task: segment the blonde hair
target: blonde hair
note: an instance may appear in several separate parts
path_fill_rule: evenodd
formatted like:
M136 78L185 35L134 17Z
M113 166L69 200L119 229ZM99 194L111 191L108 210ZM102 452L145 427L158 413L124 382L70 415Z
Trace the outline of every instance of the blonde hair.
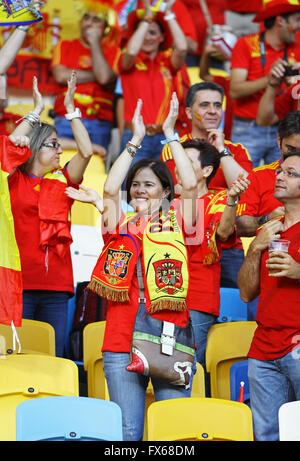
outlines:
M97 16L101 19L105 20L106 23L110 26L116 25L117 21L117 15L116 11L112 7L112 6L107 3L97 1L93 0L74 0L74 7L75 11L80 19L87 13L91 11L95 12Z
M29 136L30 141L29 146L30 151L31 150L32 154L30 158L26 162L20 166L21 171L23 172L32 164L35 159L37 154L41 148L46 139L53 133L57 133L56 128L52 125L45 123L41 122L41 124L36 124L33 128Z

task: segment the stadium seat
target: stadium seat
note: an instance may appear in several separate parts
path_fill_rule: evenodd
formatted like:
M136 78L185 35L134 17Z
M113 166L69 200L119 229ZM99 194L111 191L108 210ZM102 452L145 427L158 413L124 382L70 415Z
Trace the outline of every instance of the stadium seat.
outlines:
M279 409L278 415L279 425L279 441L300 441L300 401L292 401L294 402L289 402L282 405Z
M53 327L49 323L26 319L22 319L22 327L15 327L21 344L21 353L32 353L47 354L55 357L55 332ZM18 345L16 342L16 350L13 349L13 334L11 326L0 324L0 335L5 339L5 354L18 353Z
M194 440L203 441L207 440L224 441L253 441L253 436L252 413L248 406L241 403L221 399L207 398L180 398L161 401L153 403L148 409L147 415L148 435L148 441L173 441Z
M247 303L244 303L240 297L239 289L234 288L220 287L220 312L219 316L217 320L220 324L222 322L243 321L247 320Z
M79 396L78 369L75 363L70 360L47 355L35 354L14 354L4 356L0 361L0 440L5 441L12 441L16 439L16 432L15 415L16 407L23 401L42 397L57 396Z
M232 364L230 368L230 380L231 400L239 401L241 393L241 387L243 387L243 402L249 406L250 406L250 393L249 389L248 368L248 360L243 360ZM243 385L240 384L243 383Z
M116 403L86 397L60 396L25 401L19 404L16 409L16 441L122 441L122 417L120 408Z
M108 399L108 395L106 383L104 375L103 366L102 354L101 350L103 342L106 321L101 321L88 324L83 331L83 358L84 368L87 373L87 378L88 396L91 397L104 399Z
M237 321L235 322L221 323L213 325L210 329L208 333L206 352L206 364L207 372L210 373L211 393L211 397L217 398L230 399L230 368L232 364L240 360L246 360L254 332L257 326L256 322L252 321Z

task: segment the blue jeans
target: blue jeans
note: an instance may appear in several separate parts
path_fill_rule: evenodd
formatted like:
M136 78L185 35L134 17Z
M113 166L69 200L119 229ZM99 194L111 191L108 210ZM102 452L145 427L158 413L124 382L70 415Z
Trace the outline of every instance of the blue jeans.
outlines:
M105 351L103 354L103 364L105 376L107 382L110 400L118 404L122 410L123 432L123 441L140 441L143 437L145 412L146 389L148 384L149 378L138 373L126 371L129 359L129 353L117 353ZM187 397L188 393L185 389L174 386L160 380L152 379L152 383L156 401L178 398Z
M247 149L253 163L253 168L259 167L261 159L263 159L265 164L271 163L282 157L277 143L277 125L269 126L260 126L254 121L250 122L234 119L232 128L231 141L234 143L240 143Z
M62 357L64 353L64 348L67 323L69 292L62 292L46 290L23 290L23 312L22 317L25 319L30 319L45 322L51 324L55 331L56 356Z
M244 259L244 252L242 249L234 248L224 249L223 248L220 262L221 264L221 271L220 286L227 287L238 288L237 281L237 276L240 269L243 263Z
M206 396L209 397L210 395L210 379L209 375L206 370L206 366L205 357L207 341L208 332L210 328L216 321L217 317L211 314L202 311L190 310L190 314L194 331L196 346L197 344L196 355L197 362L201 364L204 369L205 382L205 386Z
M101 145L107 150L110 142L112 125L109 121L94 119L86 119L82 118L81 120L83 124L87 130L92 143ZM58 136L62 138L74 139L74 137L71 126L70 121L66 120L64 117L56 116L54 121L55 127L58 132Z
M294 350L282 357L271 361L262 361L251 358L248 361L248 371L250 392L251 406L253 417L255 438L259 441L274 441L279 440L278 411L281 405L290 401L300 400L300 348Z
M146 134L142 142L142 147L136 151L137 153L132 163L133 164L142 158L159 159L163 146L160 141L165 139L164 133L160 133L152 136ZM126 145L132 138L133 134L132 130L125 129L122 136L121 141L121 148L120 153L125 149Z

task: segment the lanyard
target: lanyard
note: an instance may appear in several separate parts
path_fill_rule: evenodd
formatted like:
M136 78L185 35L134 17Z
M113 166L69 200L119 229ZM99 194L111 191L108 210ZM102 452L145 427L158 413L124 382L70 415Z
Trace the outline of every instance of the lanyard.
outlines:
M260 35L260 59L263 70L263 72L266 64L266 60L265 43L265 32L262 32ZM288 61L287 47L284 48L284 49L284 54L283 58L287 63Z

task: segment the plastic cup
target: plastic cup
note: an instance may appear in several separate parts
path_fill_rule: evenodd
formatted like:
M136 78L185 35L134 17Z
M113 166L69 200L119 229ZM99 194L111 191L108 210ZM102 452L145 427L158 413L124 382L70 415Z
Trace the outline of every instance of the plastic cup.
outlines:
M275 239L277 240L272 240L269 244L269 254L273 252L282 252L287 253L289 248L290 242L289 240L283 239ZM277 269L269 269L269 273L275 273L280 271Z

